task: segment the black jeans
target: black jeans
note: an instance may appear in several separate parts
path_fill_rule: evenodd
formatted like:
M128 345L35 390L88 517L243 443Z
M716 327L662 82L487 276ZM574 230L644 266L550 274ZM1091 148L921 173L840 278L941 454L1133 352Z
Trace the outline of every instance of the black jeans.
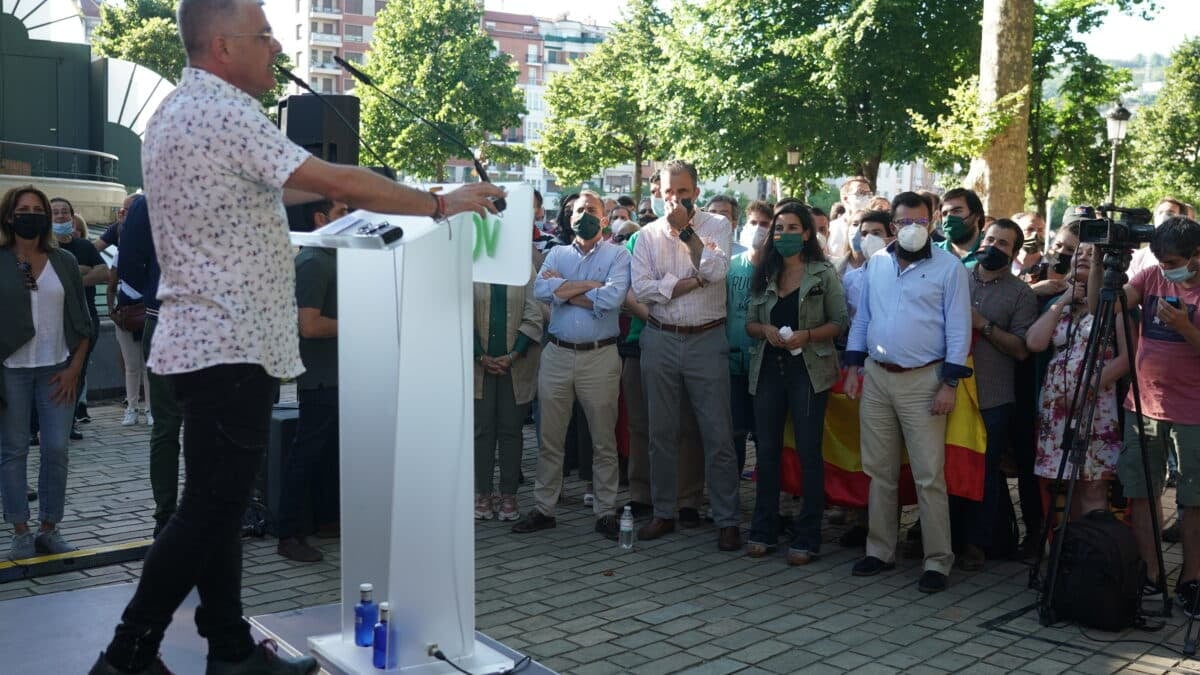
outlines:
M339 443L339 422L338 391L337 387L323 387L315 389L298 389L299 413L294 443L284 467L278 535L280 539L305 536L311 533L315 526L336 522L338 514L336 489L329 489L328 481L331 475L336 486Z
M818 553L821 545L821 525L825 502L822 452L821 448L828 391L814 393L803 358L772 349L764 356L754 397L754 413L756 422L757 474L756 498L749 541L775 545L779 530L778 516L781 475L781 456L786 422L790 414L794 424L797 454L802 468L804 497L802 510L796 520L790 549Z
M1000 471L1001 456L1012 439L1014 404L1003 404L980 411L987 435L987 444L985 454L984 491L982 500L977 502L959 497L950 497L953 540L958 544L967 544L986 549L991 547L995 526L999 518L1001 499L1009 499L1007 492L1007 483Z
M267 443L273 392L277 382L257 364L220 365L185 374L171 376L184 421L185 481L179 506L147 553L137 591L122 615L122 620L107 650L107 661L120 668L135 672L147 668L155 656L173 614L194 587L201 599L194 618L200 635L209 641L209 658L233 662L245 659L254 647L248 623L243 619L240 599L242 562L240 526Z
M733 439L734 446L737 457L739 475L745 467L747 438L750 432L754 431L755 424L754 409L754 401L748 390L748 384L749 378L747 374L731 374L730 378L731 386L730 392Z

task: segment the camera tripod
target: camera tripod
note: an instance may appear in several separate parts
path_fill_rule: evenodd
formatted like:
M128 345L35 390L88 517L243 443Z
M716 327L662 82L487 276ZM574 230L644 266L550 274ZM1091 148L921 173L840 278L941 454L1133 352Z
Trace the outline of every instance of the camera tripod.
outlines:
M1123 291L1130 255L1129 250L1097 246L1097 251L1101 253L1104 275L1090 333L1085 347L1082 375L1076 384L1060 447L1064 450L1054 485L1056 494L1061 494L1064 481L1066 485L1063 517L1057 525L1048 516L1042 529L1037 559L1029 574L1029 587L1039 590L1038 610L1040 623L1047 627L1058 621L1054 605L1062 552L1075 488L1088 452L1097 400L1101 392L1100 384L1106 355L1116 342L1116 320L1123 321L1125 337L1116 358L1129 359L1130 373L1134 374L1135 359L1126 297ZM1131 378L1142 469L1148 489L1153 490L1139 386L1135 375ZM1158 574L1162 588L1163 616L1171 616L1171 604L1167 589L1165 568L1161 543L1160 515L1158 509L1150 508ZM1039 583L1039 574L1044 556L1044 545L1053 527L1055 535L1048 562L1044 583ZM1114 311L1119 302L1120 314Z

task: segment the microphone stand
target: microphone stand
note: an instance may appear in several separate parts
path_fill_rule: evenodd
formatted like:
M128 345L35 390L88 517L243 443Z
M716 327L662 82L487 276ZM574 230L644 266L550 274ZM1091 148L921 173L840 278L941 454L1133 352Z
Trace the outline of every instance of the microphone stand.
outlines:
M329 108L352 134L361 147L365 148L387 173L389 178L395 180L395 172L381 156L369 145L364 142L355 126L327 99L321 94L317 92L306 82L290 71L276 64L275 68L278 72L301 88L312 94L324 105Z
M491 183L486 170L474 151L462 140L451 132L427 119L403 102L376 85L371 77L340 57L335 55L334 60L354 78L382 95L394 105L404 112L427 126L443 138L459 148L471 157L474 167L483 182ZM505 211L507 201L503 198L490 198L498 211Z

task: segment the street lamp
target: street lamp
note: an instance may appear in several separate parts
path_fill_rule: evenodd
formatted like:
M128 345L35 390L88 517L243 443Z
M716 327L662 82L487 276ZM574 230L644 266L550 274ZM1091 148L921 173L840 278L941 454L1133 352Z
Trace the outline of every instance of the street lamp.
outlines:
M800 163L800 149L792 148L787 151L787 162L790 167L797 167Z
M1118 145L1125 139L1128 122L1133 114L1118 101L1118 106L1107 115L1107 137L1112 145L1110 168L1110 184L1108 196L1108 204L1115 204L1115 188Z

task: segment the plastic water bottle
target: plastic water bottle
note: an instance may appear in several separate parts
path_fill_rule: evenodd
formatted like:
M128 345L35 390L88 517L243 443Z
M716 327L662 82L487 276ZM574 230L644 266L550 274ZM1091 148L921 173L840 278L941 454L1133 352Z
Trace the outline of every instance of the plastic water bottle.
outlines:
M399 640L397 631L391 626L390 606L389 602L380 602L378 606L379 614L379 621L374 625L373 640L373 664L376 669L387 670L394 669L398 664Z
M627 505L624 509L620 522L619 542L620 548L631 551L634 547L634 520L631 507Z
M378 607L372 600L373 585L369 583L362 583L360 587L360 602L355 607L355 642L358 647L372 647L374 626L378 620Z

